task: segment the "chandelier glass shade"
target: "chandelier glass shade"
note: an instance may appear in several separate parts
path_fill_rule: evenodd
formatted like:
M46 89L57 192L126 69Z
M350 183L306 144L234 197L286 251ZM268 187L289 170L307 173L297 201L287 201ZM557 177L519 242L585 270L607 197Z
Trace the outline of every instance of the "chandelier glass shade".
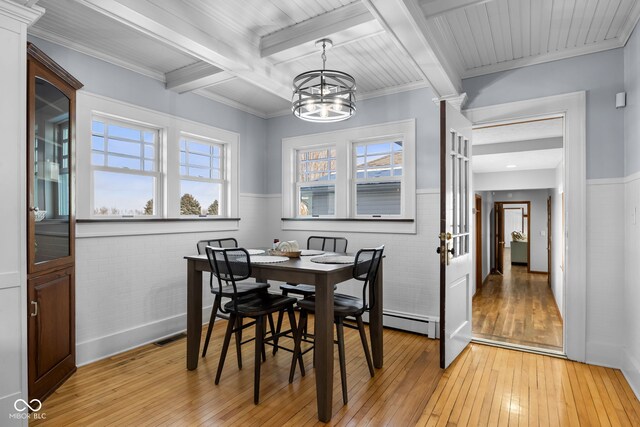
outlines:
M323 68L319 70L308 71L298 75L293 80L292 112L298 118L312 122L335 122L345 120L353 116L356 110L356 100L355 96L356 86L355 79L349 74L339 71L325 69L326 56L325 48L332 45L330 40L324 39L317 42L316 45L321 45L323 50L322 56L323 62Z

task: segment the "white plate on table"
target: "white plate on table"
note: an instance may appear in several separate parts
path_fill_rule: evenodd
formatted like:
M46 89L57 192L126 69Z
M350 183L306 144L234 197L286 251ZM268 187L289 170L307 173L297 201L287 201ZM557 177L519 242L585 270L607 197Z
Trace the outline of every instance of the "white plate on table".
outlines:
M251 256L264 254L265 252L265 250L259 249L246 249L249 255Z
M259 264L278 263L288 261L289 259L288 257L280 256L265 256L260 255L256 256L252 256L251 259L251 263L254 264Z
M305 249L301 250L301 256L315 256L322 255L326 252L319 250L312 250Z

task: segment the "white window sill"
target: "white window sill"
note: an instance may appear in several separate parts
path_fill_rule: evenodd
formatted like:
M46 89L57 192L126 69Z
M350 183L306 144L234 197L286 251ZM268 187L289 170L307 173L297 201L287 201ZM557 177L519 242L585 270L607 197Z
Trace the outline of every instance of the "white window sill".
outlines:
M141 219L129 218L127 219L94 219L86 220L78 219L76 225L76 238L112 237L125 236L171 234L196 233L224 231L238 231L240 218L171 218Z
M407 234L416 234L416 221L412 219L382 218L281 218L281 230L300 231L343 232L370 233Z

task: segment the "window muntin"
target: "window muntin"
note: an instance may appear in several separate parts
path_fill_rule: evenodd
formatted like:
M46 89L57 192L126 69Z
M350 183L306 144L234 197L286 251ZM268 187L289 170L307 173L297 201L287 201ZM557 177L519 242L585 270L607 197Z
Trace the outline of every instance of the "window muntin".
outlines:
M91 133L91 162L93 187L92 208L92 215L97 217L130 216L157 216L159 171L158 152L160 131L140 124L118 120L106 117L94 116L92 120Z
M404 159L403 142L400 138L392 140L382 140L363 142L353 144L353 188L354 210L356 216L402 216L403 194L403 183Z
M199 137L183 135L180 139L180 214L188 216L224 216L225 209L224 200L226 185L224 165L224 155L225 149L224 145Z
M337 173L336 147L330 146L320 148L296 150L296 194L297 216L305 217L335 216L335 185Z

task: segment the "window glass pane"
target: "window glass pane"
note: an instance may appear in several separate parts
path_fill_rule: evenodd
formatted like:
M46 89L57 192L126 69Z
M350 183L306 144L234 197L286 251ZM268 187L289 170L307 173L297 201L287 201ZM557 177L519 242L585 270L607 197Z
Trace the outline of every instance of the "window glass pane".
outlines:
M320 216L335 215L335 186L331 185L325 186L316 186L300 187L299 202L299 207L298 216Z
M183 179L181 182L181 199L180 203L181 215L222 215L222 184L217 183L194 181Z
M199 166L209 167L210 165L210 157L201 155L195 154L191 151L188 157L188 161L190 165Z
M144 141L148 143L156 142L155 141L155 133L153 132L144 132Z
M154 147L153 145L145 144L144 149L144 157L148 159L154 159Z
M373 143L366 146L368 155L375 154L379 154L388 153L391 151L390 148L390 144L388 143Z
M144 163L144 170L147 171L154 171L155 169L155 162L151 160L145 160Z
M188 175L192 177L210 178L210 173L209 169L206 169L191 167L189 168L188 169Z
M103 151L104 149L104 140L102 137L98 136L92 136L92 149L94 150Z
M92 153L92 165L100 166L104 166L104 155L101 153Z
M210 179L221 179L223 174L220 165L222 164L221 155L223 151L220 145L214 145L200 141L188 140L183 138L180 142L180 151L181 175L186 176Z
M92 125L92 132L100 134L103 134L104 132L104 123L101 123L103 122L97 120L93 120Z
M110 124L108 127L108 132L110 137L126 138L127 139L139 141L141 140L141 131L130 127L119 126L121 125Z
M109 155L107 159L107 166L111 167L131 169L134 170L141 170L141 163L139 159L135 158L130 158L113 155Z
M358 215L401 215L401 182L372 182L370 183L358 183L356 186L356 210Z
M211 172L211 178L216 179L221 179L221 171L218 169L212 169Z
M108 151L111 153L122 154L139 157L141 153L141 148L139 143L135 143L110 139L109 138L108 145Z
M332 180L336 180L336 159L335 161L336 151L334 148L326 148L322 149L301 151L298 152L298 163L297 167L298 173L298 182L312 182Z
M153 214L153 203L155 183L155 178L150 176L134 175L123 173L99 171L94 171L94 215L148 215Z

